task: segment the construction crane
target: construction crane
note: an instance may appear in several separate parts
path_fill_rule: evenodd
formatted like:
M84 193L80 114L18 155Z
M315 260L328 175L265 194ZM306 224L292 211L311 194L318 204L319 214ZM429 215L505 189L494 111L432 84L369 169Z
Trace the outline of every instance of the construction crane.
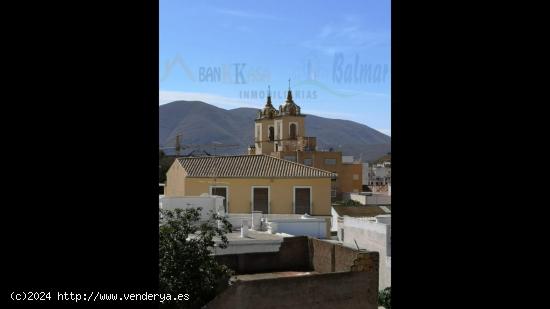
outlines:
M176 156L181 156L181 151L185 149L195 148L202 149L212 147L214 151L213 152L214 156L216 153L216 148L235 148L241 146L238 144L225 144L218 142L214 142L210 144L181 144L181 133L177 133L175 137L168 140L170 141L175 140L174 146L163 147L159 147L160 150L167 149L175 149Z

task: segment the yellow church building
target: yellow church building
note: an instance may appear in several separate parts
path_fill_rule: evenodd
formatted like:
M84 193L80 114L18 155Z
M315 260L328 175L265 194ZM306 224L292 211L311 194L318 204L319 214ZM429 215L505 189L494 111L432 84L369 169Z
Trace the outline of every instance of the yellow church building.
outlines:
M342 161L342 152L336 151L317 151L316 137L307 136L305 130L305 115L301 113L301 108L293 101L292 92L289 88L285 103L276 110L272 104L271 97L268 93L266 104L264 108L258 111L254 129L255 143L248 150L248 154L264 154L333 172L336 176L331 185L331 199L342 199L342 194L346 192L362 192L362 163L347 163Z

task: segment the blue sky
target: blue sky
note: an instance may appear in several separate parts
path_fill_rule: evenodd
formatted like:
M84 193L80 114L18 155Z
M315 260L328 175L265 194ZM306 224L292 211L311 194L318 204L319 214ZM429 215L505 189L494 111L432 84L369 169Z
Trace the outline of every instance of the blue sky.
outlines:
M391 36L390 19L390 1L383 0L299 1L251 1L245 0L217 1L160 0L159 105L176 100L199 100L227 109L242 107L263 108L268 85L271 89L274 106L283 105L290 78L295 101L302 109L303 113L360 122L387 134L391 134L390 63Z

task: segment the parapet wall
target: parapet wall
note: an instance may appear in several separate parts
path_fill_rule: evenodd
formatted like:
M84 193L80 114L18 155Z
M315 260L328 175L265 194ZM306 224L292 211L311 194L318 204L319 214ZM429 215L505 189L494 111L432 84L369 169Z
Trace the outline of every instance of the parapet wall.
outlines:
M333 308L358 308L377 309L379 274L378 275L379 256L378 252L358 251L341 245L326 241L304 237L285 238L278 253L229 255L217 256L217 260L227 265L241 274L250 273L261 273L283 271L313 271L314 274L286 277L237 281L208 304L206 308L314 308L318 309Z
M341 240L348 246L355 246L356 241L359 247L367 250L379 252L380 254L379 279L379 288L382 289L391 285L391 266L388 262L388 258L391 257L391 225L369 221L362 218L355 218L344 216L343 223L338 226L344 232L339 234L344 237ZM389 220L384 218L379 218L385 220Z
M344 246L326 241L315 239L310 239L310 256L312 268L315 272L322 273L356 271L367 271L371 274L376 274L378 277L379 254L376 252L358 251Z
M265 272L288 271L308 271L312 270L310 265L309 254L309 241L307 236L301 236L297 237L289 237L284 239L278 252L219 255L215 256L216 260L232 269L238 274L249 274Z
M367 272L338 272L334 273L316 274L304 276L264 279L238 282L227 289L207 304L206 308L224 308L255 309L260 308L264 309L287 308L311 308L322 309L343 308L378 309L377 300L378 287L372 280L378 276L372 276Z
M365 256L370 260L378 262L379 258L378 252L374 252L358 251L341 245L326 241L302 236L297 237L288 237L284 239L278 252L256 253L241 254L219 255L215 256L216 260L232 269L238 274L248 274L283 271L314 271L318 273L325 273L347 271L353 271L353 267ZM378 274L378 268L373 270Z

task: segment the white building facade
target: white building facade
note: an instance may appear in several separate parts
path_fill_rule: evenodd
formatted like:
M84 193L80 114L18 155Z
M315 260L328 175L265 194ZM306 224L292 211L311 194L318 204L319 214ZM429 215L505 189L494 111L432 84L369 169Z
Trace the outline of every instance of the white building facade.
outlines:
M355 248L365 249L369 251L374 251L379 252L380 257L379 274L379 289L382 290L387 287L391 287L391 215L380 215L376 217L358 217L360 218L346 216L338 218L338 240L347 246Z
M367 179L367 184L371 186L385 186L391 183L391 162L387 161L387 162L372 165L367 169L368 171Z

